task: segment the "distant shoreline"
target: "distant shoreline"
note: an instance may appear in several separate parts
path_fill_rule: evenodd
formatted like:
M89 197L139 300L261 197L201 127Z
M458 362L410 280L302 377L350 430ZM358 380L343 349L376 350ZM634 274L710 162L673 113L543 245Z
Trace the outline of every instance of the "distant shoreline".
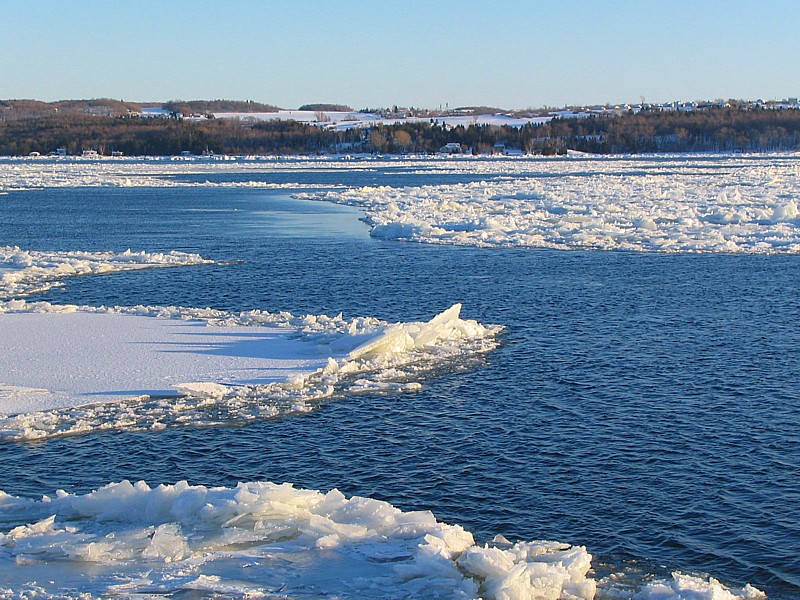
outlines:
M0 101L0 156L41 156L54 154L76 156L237 156L462 154L479 155L564 155L571 151L603 155L655 153L760 153L800 150L800 104L792 98L788 103L770 105L757 103L659 106L650 105L602 107L559 111L503 113L481 112L485 107L436 112L395 108L381 112L335 110L271 111L230 111L186 113L161 107L139 107L123 103L105 104L101 101L77 101L61 107L32 101Z

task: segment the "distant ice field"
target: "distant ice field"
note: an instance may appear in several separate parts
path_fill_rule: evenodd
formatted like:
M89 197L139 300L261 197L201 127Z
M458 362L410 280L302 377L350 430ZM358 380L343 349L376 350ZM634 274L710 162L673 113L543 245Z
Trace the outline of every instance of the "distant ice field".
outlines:
M617 178L619 185L659 170L664 180L737 176L757 166L776 173L794 163L792 156L590 159L307 159L207 161L66 161L61 166L87 178L83 184L24 185L0 195L0 244L6 257L1 317L33 319L43 327L69 315L109 324L154 322L155 351L171 341L160 327L237 336L272 332L301 346L269 346L289 359L309 358L299 347L312 347L315 363L286 386L234 379L229 371L206 379L170 361L156 367L175 370L178 394L106 403L119 411L88 405L7 416L0 460L0 597L105 596L300 597L469 597L636 598L760 598L795 599L800 589L800 569L793 549L800 530L797 449L800 323L797 309L800 259L794 251L607 251L441 241L382 235L366 191L411 205L485 186L494 195L528 180ZM134 370L142 352L127 354L111 338L81 344L108 360L104 384ZM200 358L247 346L215 344L213 348L182 347ZM50 375L52 389L71 378L63 362ZM29 160L0 161L0 174L8 164L40 167ZM726 198L739 202L735 189L724 188ZM123 174L132 186L114 185Z
M782 154L761 156L717 156L517 158L397 158L363 157L358 162L326 159L262 159L244 157L228 160L70 161L5 160L0 175L0 191L50 187L113 186L197 186L279 188L329 188L324 191L300 193L304 197L354 205L363 208L375 237L431 243L479 246L617 250L655 252L800 253L800 156ZM339 178L339 183L301 182L310 173L341 173L345 171L366 173L382 170L422 175L418 184L347 185ZM424 183L432 173L445 180L448 175L469 176L468 183Z
M800 253L800 213L797 206L800 193L800 157L769 160L727 160L724 167L704 163L688 165L683 157L661 161L634 159L539 160L526 163L527 173L521 173L513 166L506 175L491 181L408 187L366 187L309 194L304 196L365 207L374 237L432 243L494 247L614 250L657 252Z

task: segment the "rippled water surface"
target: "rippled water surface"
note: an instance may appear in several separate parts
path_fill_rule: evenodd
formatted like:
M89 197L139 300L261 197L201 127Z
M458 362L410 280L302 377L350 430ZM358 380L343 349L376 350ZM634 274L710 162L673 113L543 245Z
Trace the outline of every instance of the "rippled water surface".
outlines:
M800 596L800 310L800 256L667 255L456 248L374 240L354 209L291 199L285 192L199 189L49 190L18 192L0 199L2 242L30 249L83 250L186 250L231 263L206 267L155 270L76 279L42 297L55 303L176 305L373 316L393 321L424 320L455 302L463 302L465 317L507 326L499 349L474 364L458 365L429 379L420 394L360 395L330 402L311 414L237 427L174 430L155 433L104 433L24 445L7 443L0 446L0 488L11 494L37 496L60 488L81 493L122 478L215 485L265 479L382 498L404 509L430 509L442 520L461 524L481 537L502 533L509 538L545 538L586 545L600 564L643 564L652 570L705 572L732 584L752 583L777 598Z

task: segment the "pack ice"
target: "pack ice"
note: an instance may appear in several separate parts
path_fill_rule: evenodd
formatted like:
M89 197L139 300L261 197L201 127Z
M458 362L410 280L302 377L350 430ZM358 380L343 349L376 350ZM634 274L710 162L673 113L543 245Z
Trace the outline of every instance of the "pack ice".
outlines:
M458 172L485 176L485 180L468 183L395 187L365 187L301 194L297 196L365 207L374 237L430 243L492 247L519 247L677 253L800 253L800 162L797 157L720 157L684 157L547 159L458 161Z
M81 496L60 492L37 501L0 494L0 571L0 598L99 597L167 597L186 594L236 598L332 597L343 598L410 598L588 600L596 597L729 599L766 597L752 586L732 591L714 580L674 573L673 578L615 590L611 581L598 582L590 576L591 556L584 547L544 541L510 543L499 535L491 544L477 544L471 534L460 526L441 523L428 511L404 512L386 502L360 497L348 498L335 489L326 493L265 482L239 483L235 488L192 486L185 482L156 487L122 480Z
M495 247L519 246L537 248L635 251L639 252L800 253L800 158L795 154L736 155L572 156L560 158L526 157L517 158L365 157L357 162L321 157L277 160L265 157L242 157L231 161L175 163L164 159L143 159L132 162L70 160L54 162L11 159L0 173L0 192L46 187L74 187L97 186L186 187L325 188L321 192L297 195L364 207L375 237L432 243ZM358 187L312 183L273 183L246 176L275 173L374 170L398 170L410 175L457 175L473 181L469 183L391 187ZM243 174L242 182L186 182L169 176L188 174Z

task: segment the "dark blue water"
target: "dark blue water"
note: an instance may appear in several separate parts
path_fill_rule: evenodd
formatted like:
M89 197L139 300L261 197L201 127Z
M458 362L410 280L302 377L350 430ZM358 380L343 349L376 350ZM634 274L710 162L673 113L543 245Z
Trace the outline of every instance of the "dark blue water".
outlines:
M186 250L231 263L217 266L145 271L75 279L41 297L57 303L174 305L372 316L393 321L424 320L455 302L464 302L464 316L507 326L500 348L465 372L458 364L435 375L417 394L356 396L329 402L311 414L235 427L171 430L153 433L104 433L37 443L0 445L0 489L15 495L37 496L60 488L79 493L122 478L215 485L265 479L382 498L404 509L430 509L442 520L462 524L480 539L500 533L511 539L552 539L587 546L599 565L632 562L651 572L682 571L708 573L732 585L751 583L780 599L800 596L800 277L800 256L652 255L625 253L488 250L399 243L372 239L355 209L289 199L283 192L201 189L92 189L19 192L0 198L0 242L30 249L81 250Z

